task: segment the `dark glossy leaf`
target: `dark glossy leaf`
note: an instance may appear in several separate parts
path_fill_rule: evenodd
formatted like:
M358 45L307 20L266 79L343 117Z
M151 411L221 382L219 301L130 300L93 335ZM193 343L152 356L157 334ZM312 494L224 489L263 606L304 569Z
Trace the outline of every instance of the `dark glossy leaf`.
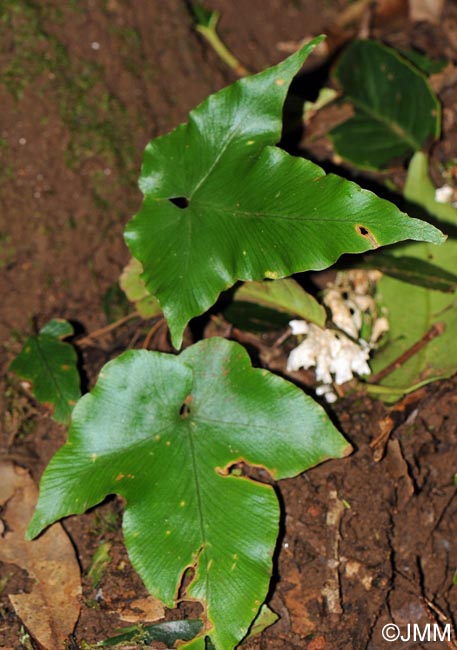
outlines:
M74 333L71 324L64 320L54 319L44 326L38 335L30 337L26 342L21 352L13 361L10 366L10 370L29 382L31 390L38 401L50 408L54 420L64 423L69 422L74 405L81 395L80 388L80 380L77 368L77 356L73 346L60 340Z
M395 278L404 282L426 288L444 292L454 292L457 287L457 275L426 260L404 254L398 255L375 255L358 266L358 268L365 268L376 269L391 277Z
M446 59L433 59L415 50L411 50L399 49L398 52L416 66L419 70L428 75L436 74L442 71L447 66L448 62Z
M438 137L440 130L440 105L427 80L419 70L392 49L377 42L368 40L359 40L351 43L344 51L335 70L335 77L343 89L345 98L354 105L356 115L329 132L336 150L344 158L361 167L378 169L384 167L393 159L410 154L420 149L427 139Z
M127 628L119 634L103 641L97 644L98 647L110 647L125 643L130 641L144 645L156 642L164 643L169 648L173 648L176 641L180 640L185 641L189 641L199 633L202 627L202 621L195 619L168 621L142 627L134 626Z
M94 390L80 400L74 412L67 444L54 456L43 476L39 501L27 533L32 538L53 521L73 513L81 513L113 493L121 494L126 503L123 524L126 545L133 564L152 594L170 607L174 607L182 577L188 567L194 567L194 576L186 590L187 596L203 603L208 634L218 650L231 650L247 632L267 593L279 520L279 505L273 487L230 473L231 466L241 461L266 468L275 479L293 476L330 457L345 455L351 449L319 406L294 385L266 371L252 368L244 347L224 339L211 338L190 347L178 356L146 351L128 351L104 367ZM204 650L203 636L185 647Z
M290 320L290 316L284 313L263 306L248 302L240 301L235 301L228 306L223 312L224 318L238 329L254 333L259 334L275 331L286 328Z
M293 157L274 146L281 138L283 105L291 81L312 49L321 41L319 37L278 65L254 76L244 78L208 98L189 115L189 122L150 143L146 149L140 184L145 197L142 209L126 227L125 238L133 256L141 261L144 269L143 278L148 289L159 301L169 325L174 345L180 347L185 326L191 318L205 312L216 300L219 294L239 280L279 279L300 271L322 269L334 263L342 253L364 251L405 239L442 242L442 235L428 224L409 218L390 203L337 176L325 174L322 169L307 160Z

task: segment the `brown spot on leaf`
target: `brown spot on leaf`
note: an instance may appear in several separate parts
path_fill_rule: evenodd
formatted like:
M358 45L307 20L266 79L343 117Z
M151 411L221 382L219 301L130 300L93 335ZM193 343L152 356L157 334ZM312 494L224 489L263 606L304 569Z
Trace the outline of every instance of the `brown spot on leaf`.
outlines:
M357 223L356 228L356 232L361 236L367 240L368 240L372 247L373 248L378 248L379 244L373 234L367 227Z

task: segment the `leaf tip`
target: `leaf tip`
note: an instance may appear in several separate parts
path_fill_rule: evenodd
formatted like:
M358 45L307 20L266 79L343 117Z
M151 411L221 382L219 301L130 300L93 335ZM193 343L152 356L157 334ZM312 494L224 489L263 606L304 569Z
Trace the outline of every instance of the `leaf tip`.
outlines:
M184 329L181 325L175 326L177 327L172 326L171 322L168 320L171 342L174 348L178 351L181 349L183 340Z
M31 541L35 539L41 532L43 528L38 520L36 513L35 513L30 521L25 533L24 537L26 541Z
M421 222L426 224L425 226L422 238L418 241L425 241L433 244L440 245L444 243L447 239L448 235L442 232L441 230L430 224L425 222Z
M352 454L354 450L354 447L349 443L347 443L343 448L341 453L341 457L346 457Z

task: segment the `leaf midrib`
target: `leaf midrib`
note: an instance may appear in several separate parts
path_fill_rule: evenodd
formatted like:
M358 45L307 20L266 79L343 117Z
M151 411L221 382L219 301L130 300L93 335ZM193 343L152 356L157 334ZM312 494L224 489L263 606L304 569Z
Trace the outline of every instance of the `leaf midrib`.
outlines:
M256 424L251 421L246 422L232 421L223 420L221 419L203 418L196 416L193 419L194 422L202 424L214 424L221 425L229 427L240 427L252 430L256 429L263 432L266 431L271 432L271 427L268 426L268 424L264 425L260 425ZM278 434L290 432L290 426L282 431L276 427L275 430Z
M231 217L238 218L254 219L258 218L273 219L281 221L304 222L326 222L333 223L358 224L360 220L351 216L347 220L341 217L333 217L294 215L288 215L256 211L241 210L238 208L221 206L198 202L198 206L211 211L229 213ZM361 218L368 224L366 217Z
M55 378L54 374L47 360L46 355L43 350L40 344L40 336L43 335L38 335L35 340L35 342L43 367L44 365L45 372L50 378L52 383L59 398L60 404L60 409L56 403L56 409L65 411L67 419L72 410L67 402L66 398L59 385ZM66 345L63 342L62 345Z
M191 200L198 191L201 186L205 183L211 175L225 153L227 149L230 145L232 141L238 133L240 125L239 119L228 133L226 137L222 142L222 145L220 151L214 159L207 172L202 177L193 189L190 194L189 200Z
M412 139L400 125L394 120L389 120L385 118L370 106L361 101L357 98L349 95L348 97L355 107L366 113L370 117L376 120L380 123L385 126L401 139L415 150L419 149L422 144Z
M205 524L203 514L203 503L199 479L197 456L195 447L195 443L193 439L192 422L195 422L195 418L192 418L192 421L188 423L187 429L192 467L195 487L195 492L197 500L198 519L200 528L201 544L200 550L207 548L207 542L205 530ZM209 589L209 578L208 571L205 571L205 598L206 602L210 602Z

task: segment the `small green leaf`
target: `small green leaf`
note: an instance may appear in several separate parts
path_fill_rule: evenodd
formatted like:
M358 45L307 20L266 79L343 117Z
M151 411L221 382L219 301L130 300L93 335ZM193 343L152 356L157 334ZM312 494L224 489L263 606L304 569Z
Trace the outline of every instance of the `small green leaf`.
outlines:
M356 115L329 132L335 148L342 157L361 167L377 169L385 167L392 159L410 154L420 149L427 139L439 137L441 109L438 100L423 74L414 66L392 49L377 42L368 40L359 40L351 43L344 51L335 70L335 77L342 87L346 98L354 105Z
M244 284L234 293L234 301L249 302L272 308L278 311L286 313L292 316L299 316L324 328L326 317L326 312L324 307L312 296L301 287L295 280L289 278L280 280L257 282L249 282Z
M443 241L442 235L430 225L408 217L391 204L351 182L330 174L309 161L291 156L274 145L280 140L282 128L282 109L290 83L308 55L322 39L318 37L280 64L254 76L244 78L208 98L189 115L189 122L150 143L146 149L140 182L145 197L142 209L126 227L125 238L133 256L142 262L144 272L142 276L148 289L159 301L169 325L174 346L180 348L184 329L190 319L205 312L216 300L219 294L239 280L279 279L306 270L320 270L333 264L341 254L362 252L405 239L424 240L436 243Z
M109 542L102 542L98 547L92 558L90 566L87 573L90 583L92 589L96 588L100 582L104 574L106 569L111 561L110 551L111 545Z
M291 318L287 314L249 302L238 301L234 301L225 308L222 313L225 319L238 329L259 335L265 333L279 331L287 327Z
M335 89L324 87L320 89L317 99L314 101L306 101L303 108L303 120L305 124L309 122L312 117L320 110L330 103L334 101L338 97L338 93Z
M69 514L80 513L102 501L108 494L119 493L126 502L123 524L125 541L132 562L151 593L170 607L175 606L181 578L188 567L194 567L194 576L187 588L187 596L203 603L206 619L205 630L218 650L230 650L243 638L265 598L268 589L279 522L279 505L273 487L230 473L231 465L241 462L264 467L277 479L293 476L331 457L345 455L351 449L319 406L294 385L262 369L254 369L243 346L214 337L188 348L178 356L146 351L128 351L102 369L97 385L75 408L67 444L58 451L44 473L37 508L27 533L32 538L51 523ZM204 650L202 635L185 647Z
M237 60L218 35L217 30L217 26L220 15L218 11L207 10L203 5L190 3L190 8L196 22L195 29L203 36L218 55L227 65L233 69L238 76L244 76L249 74L248 70Z
M191 3L191 9L196 21L197 27L215 30L216 28L219 17L219 12L210 10L200 4L196 3Z
M161 313L161 308L159 303L155 297L151 295L141 277L143 270L141 263L132 257L123 270L119 280L120 286L129 300L134 304L136 309L141 316L146 319L153 318Z
M72 325L65 320L55 319L46 324L37 336L33 336L28 339L19 355L14 359L10 366L10 370L31 383L31 390L38 401L52 409L52 416L54 420L64 423L69 422L74 405L81 395L80 388L80 381L77 366L77 356L73 346L60 340L74 333Z
M248 637L249 638L253 637L263 632L267 628L274 624L279 618L278 614L273 611L265 604L263 604L259 612L250 629Z
M73 335L74 331L73 326L67 321L63 319L53 319L41 328L40 334L44 334L52 336L61 340L69 336Z

